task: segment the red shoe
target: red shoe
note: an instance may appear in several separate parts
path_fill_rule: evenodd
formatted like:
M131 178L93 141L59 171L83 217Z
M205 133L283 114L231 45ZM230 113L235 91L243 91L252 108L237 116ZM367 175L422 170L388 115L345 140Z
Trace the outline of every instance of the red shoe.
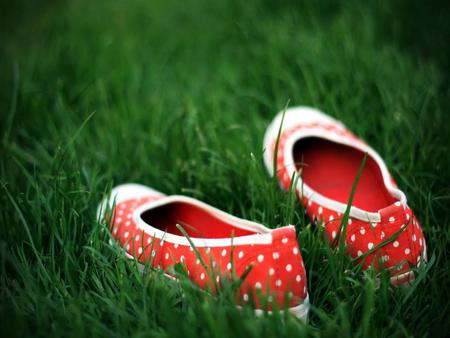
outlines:
M363 161L364 153L368 154L365 166L359 180L351 208L345 237L346 251L365 269L373 265L379 270L380 264L391 270L391 282L395 285L412 281L414 277L411 267L418 266L422 258L426 260L426 248L421 226L407 204L406 196L397 186L380 156L369 146L350 132L343 124L315 109L306 107L298 107L286 110L278 143L277 160L277 177L283 189L290 189L292 178L297 179L296 191L304 205L310 218L322 221L329 241L334 245L341 241L336 239L357 173ZM273 176L275 149L283 114L279 113L267 129L264 140L264 160L267 168Z
M251 264L253 266L241 286L237 296L238 303L244 304L253 299L258 313L263 312L259 294L267 299L267 310L271 310L274 303L282 309L287 300L290 312L306 321L309 306L305 270L298 246L294 226L288 226L273 230L256 223L240 219L192 198L184 196L166 196L145 186L134 184L125 184L113 189L110 200L104 200L98 211L99 220L104 210L109 208L112 212L111 227L112 234L130 257L135 258L141 263L149 262L153 267L159 267L167 271L177 262L184 265L191 280L203 288L215 292L223 278L231 278L232 268L240 278ZM189 239L183 235L177 225L178 223L188 235ZM197 251L190 245L190 239Z

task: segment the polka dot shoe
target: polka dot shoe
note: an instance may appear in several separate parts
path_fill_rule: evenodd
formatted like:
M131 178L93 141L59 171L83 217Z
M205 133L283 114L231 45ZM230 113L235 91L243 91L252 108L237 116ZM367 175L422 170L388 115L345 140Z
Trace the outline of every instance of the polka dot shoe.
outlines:
M343 124L315 109L306 107L299 107L286 110L278 143L278 151L274 154L283 114L279 113L267 129L264 140L264 160L269 173L273 175L274 159L276 155L277 178L282 188L289 189L292 179L296 184L296 191L310 218L324 225L329 240L334 246L341 242L338 235L341 228L341 219L346 209L353 185L365 153L369 154L359 180L354 197L345 234L346 251L366 269L373 265L378 270L381 265L391 270L391 281L393 285L402 284L413 280L412 266L417 266L426 256L425 241L420 224L407 204L406 196L397 186L380 156L369 146L349 131Z
M192 198L184 196L166 196L145 186L134 184L124 184L113 189L109 200L103 200L98 209L99 220L107 209L111 210L111 232L130 258L135 258L141 263L148 263L155 267L159 267L166 271L168 276L176 277L170 269L174 264L179 263L185 267L190 279L201 287L215 293L225 278L231 279L233 268L237 277L241 277L252 266L236 296L238 303L242 305L254 301L256 313L263 313L262 308L270 312L275 304L279 308L289 307L289 311L299 318L306 320L309 307L305 269L296 238L295 227L287 226L273 230L256 223L240 219ZM188 237L184 236L179 226L187 233ZM194 249L189 240L194 244Z

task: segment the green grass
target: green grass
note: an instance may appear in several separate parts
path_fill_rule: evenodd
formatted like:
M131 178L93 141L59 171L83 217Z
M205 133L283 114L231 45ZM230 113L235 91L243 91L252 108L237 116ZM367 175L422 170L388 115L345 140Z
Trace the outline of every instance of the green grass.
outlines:
M171 1L136 1L16 2L11 9L1 4L0 105L1 144L0 149L1 194L0 223L0 332L6 336L208 337L381 336L446 336L450 329L450 253L450 160L448 10L436 0L422 9L422 2L365 2L309 1L303 4L237 1L214 3L209 1L185 2ZM306 265L312 308L308 325L278 314L255 319L251 309L237 310L229 293L225 292L215 299L200 292L183 278L179 285L164 278L161 272L141 273L121 255L119 248L107 245L107 235L95 218L96 206L109 186L130 181L144 183L168 194L178 193L193 196L230 213L274 228L291 223L297 226L300 247ZM270 119L289 102L289 106L312 105L340 119L381 153L424 227L430 262L412 287L392 289L386 275L378 285L368 272L366 277L323 242L321 233L309 223L293 196L280 191L275 181L269 179L262 162L262 137Z

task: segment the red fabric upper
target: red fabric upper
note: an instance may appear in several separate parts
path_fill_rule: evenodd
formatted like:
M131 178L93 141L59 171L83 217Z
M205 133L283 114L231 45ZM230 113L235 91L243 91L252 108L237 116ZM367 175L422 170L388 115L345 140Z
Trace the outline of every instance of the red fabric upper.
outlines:
M284 227L270 231L272 238L272 244L253 244L213 247L195 247L208 267L206 270L191 246L171 242L165 238L159 238L143 231L135 222L135 210L147 203L156 199L165 198L160 196L149 196L143 198L131 199L118 203L115 207L111 221L112 234L126 251L143 263L149 262L152 266L168 270L176 263L184 264L190 279L201 287L214 293L222 278L230 278L233 263L237 278L241 276L251 264L252 269L241 286L237 296L238 300L244 303L254 299L256 307L261 307L258 294L264 296L268 301L268 309L271 309L271 301L276 302L279 307L283 307L287 298L289 307L299 305L307 297L306 282L306 272L298 246L294 227ZM209 230L204 228L209 225L199 218L197 223L196 219L183 214L181 221L189 219L189 223L195 226L197 231L208 233L211 239L215 228L219 234L224 232L223 228L230 227L245 232L240 235L246 235L249 231L239 229L223 222L215 222L212 218ZM154 227L150 215L145 220ZM187 203L183 208L192 208ZM196 209L193 213L199 215ZM172 217L167 215L168 220ZM233 260L231 256L233 251Z
M380 268L380 262L385 267L393 270L393 275L399 275L404 272L410 271L410 266L416 266L422 256L426 255L424 238L420 224L408 206L387 197L388 204L378 210L382 220L378 223L373 223L350 217L346 230L345 246L347 252L355 259L355 263L360 263L362 259L363 268L373 267ZM319 129L326 133L333 133L346 138L356 144L366 144L343 127L336 124L312 123L289 126L282 132L278 143L277 160L277 176L283 188L287 190L291 185L291 176L286 167L284 158L286 142L292 134L300 130ZM336 211L315 203L302 194L301 188L297 188L297 193L300 199L306 207L307 213L312 220L319 220L323 222L329 241L335 245L339 245L335 239L339 231L341 223L342 214ZM386 195L386 189L380 182L378 187L370 180L360 180L355 197L359 188L366 194L372 193L379 196ZM346 204L342 199L347 199L351 189L351 184L345 187L346 194L337 201ZM272 145L270 151L274 154L276 141L272 139ZM375 201L366 207L369 208L375 205L384 205ZM333 170L333 163L328 163L328 172ZM373 167L376 163L369 158L369 165ZM315 174L320 173L320 169L315 167L309 170L316 170ZM310 185L307 177L303 177L305 184ZM318 192L329 198L333 199L319 190ZM368 189L361 188L366 182ZM355 167L352 171L357 172L359 168ZM394 180L390 177L392 183L396 186ZM338 176L337 185L341 183ZM381 191L373 191L377 188ZM375 210L367 210L372 213Z

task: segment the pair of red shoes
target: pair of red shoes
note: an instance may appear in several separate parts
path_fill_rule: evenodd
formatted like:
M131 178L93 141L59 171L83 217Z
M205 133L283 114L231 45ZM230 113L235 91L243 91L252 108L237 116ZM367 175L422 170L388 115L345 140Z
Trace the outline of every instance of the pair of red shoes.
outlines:
M378 271L382 268L390 269L392 285L407 283L414 279L413 269L426 259L426 248L421 226L407 204L405 194L397 187L384 162L375 151L345 128L340 122L312 108L297 107L278 114L267 130L264 139L264 160L267 168L273 176L274 168L282 189L295 189L310 218L323 226L330 243L335 246L345 245L345 251L366 269L372 266ZM168 196L142 185L126 184L113 188L110 199L105 199L99 207L99 218L109 214L112 234L130 258L161 268L171 275L171 267L178 263L184 266L191 280L203 288L213 292L219 288L222 282L236 276L243 279L236 296L239 304L253 303L257 312L285 307L299 318L306 319L309 307L305 266L300 253L294 225L271 230L260 224L235 217L197 200L184 196ZM366 153L367 157L354 193L347 221L343 221L354 183Z

